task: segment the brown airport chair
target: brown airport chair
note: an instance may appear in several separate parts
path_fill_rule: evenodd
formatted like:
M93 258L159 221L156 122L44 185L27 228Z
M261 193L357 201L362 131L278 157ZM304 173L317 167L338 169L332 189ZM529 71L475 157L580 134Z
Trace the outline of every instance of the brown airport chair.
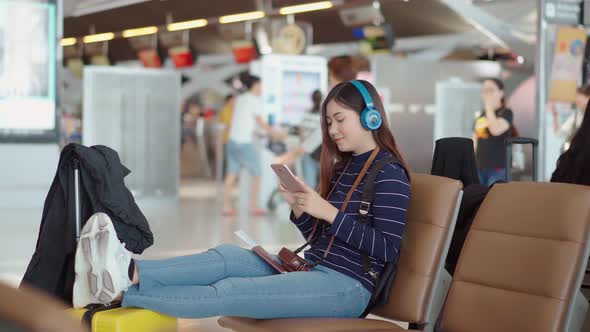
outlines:
M555 331L580 331L588 309L588 302L579 291L589 257L590 213L590 187L555 183L508 183L494 186L480 207L462 250L443 311L440 316L440 331L449 332L469 331L486 332L532 331L536 332Z
M411 328L427 331L432 331L450 284L450 276L443 268L454 227L462 194L461 182L447 178L423 174L412 174L411 195L408 211L408 217L403 239L397 275L391 290L389 303L375 309L372 313L384 318L411 323ZM220 326L240 332L257 331L304 331L308 332L321 331L342 331L403 330L395 324L385 320L352 318L348 319L330 318L301 318L260 320L237 317L220 317L219 322Z

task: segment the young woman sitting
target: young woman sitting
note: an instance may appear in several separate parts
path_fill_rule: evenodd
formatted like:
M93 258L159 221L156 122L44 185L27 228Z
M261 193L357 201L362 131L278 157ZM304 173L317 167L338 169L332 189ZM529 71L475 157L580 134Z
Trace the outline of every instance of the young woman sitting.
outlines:
M160 260L133 260L118 240L112 224L105 214L96 214L84 226L76 256L76 276L74 288L74 306L83 307L90 303L106 303L121 301L123 307L135 307L146 308L176 317L197 318L226 315L256 318L317 317L358 317L366 308L374 288L376 278L387 262L396 262L406 221L410 193L409 174L387 122L383 106L374 87L366 81L350 81L337 84L328 95L321 109L321 126L323 136L319 193L306 186L302 192L291 193L281 186L281 193L292 208L291 220L305 238L313 237L310 249L305 252L305 258L313 267L310 271L278 273L252 251L232 245L221 245L202 253ZM388 159L374 181L374 198L370 205L365 223L359 222L359 212L363 181L352 191L353 184L364 166L369 172L378 161ZM369 255L370 272L363 268L363 255ZM346 209L339 210L351 191Z

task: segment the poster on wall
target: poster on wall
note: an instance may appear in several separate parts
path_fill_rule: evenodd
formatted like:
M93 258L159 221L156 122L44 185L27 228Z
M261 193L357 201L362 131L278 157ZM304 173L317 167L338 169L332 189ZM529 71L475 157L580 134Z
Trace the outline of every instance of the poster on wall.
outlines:
M551 83L549 97L549 101L568 102L574 102L576 95L576 89L580 80L586 40L586 30L569 27L558 27L557 36L555 46L553 63L551 73Z
M286 124L295 125L299 124L305 112L310 110L313 106L312 95L315 90L321 90L322 86L321 77L319 72L309 72L289 70L284 70L282 77L282 99L283 103L282 114L282 122Z
M0 142L53 142L57 141L56 120L56 7L54 2L42 3L19 0L0 1Z
M577 89L582 79L584 57L587 34L585 30L571 27L558 27L557 31L551 75L550 88L547 107L544 115L545 119L543 148L544 160L544 180L549 180L559 157L569 146L569 142L581 122L583 115L576 105Z

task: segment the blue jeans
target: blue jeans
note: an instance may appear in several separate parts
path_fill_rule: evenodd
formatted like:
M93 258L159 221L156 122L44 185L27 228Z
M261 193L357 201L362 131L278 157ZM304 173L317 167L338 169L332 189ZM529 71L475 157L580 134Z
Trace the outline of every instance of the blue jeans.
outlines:
M304 154L302 157L302 161L303 175L304 181L309 187L313 189L317 189L317 185L319 168L319 162L315 160L308 154Z
M505 168L482 168L484 169L479 169L479 175L480 183L489 186L500 180L505 180L506 170Z
M225 155L226 159L226 172L229 174L236 174L240 172L241 167L245 167L251 176L256 177L260 177L262 172L257 150L253 143L237 143L231 140L230 139L226 145L226 151Z
M160 260L136 260L140 281L123 294L122 306L146 308L172 316L184 318L200 318L226 315L265 319L272 318L313 317L359 317L366 307L371 294L359 281L324 266L317 266L310 272L293 272L285 274L279 274L253 252L233 245L221 245L203 253Z

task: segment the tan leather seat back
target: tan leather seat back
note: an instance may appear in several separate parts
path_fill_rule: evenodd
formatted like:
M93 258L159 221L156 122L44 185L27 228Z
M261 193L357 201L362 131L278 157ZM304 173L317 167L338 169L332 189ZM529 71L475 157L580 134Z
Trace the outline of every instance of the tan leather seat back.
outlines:
M585 265L586 258L584 253L588 241L590 216L590 187L552 183L511 183L494 186L482 204L472 226L461 253L442 315L441 326L445 332L466 331L563 331L574 295L579 272Z
M462 182L447 178L423 174L412 174L411 193L407 219L400 254L397 273L389 298L389 303L373 310L374 314L393 319L415 323L424 323L426 309L431 295L433 281L446 256L446 246L453 230L457 205L462 188Z

